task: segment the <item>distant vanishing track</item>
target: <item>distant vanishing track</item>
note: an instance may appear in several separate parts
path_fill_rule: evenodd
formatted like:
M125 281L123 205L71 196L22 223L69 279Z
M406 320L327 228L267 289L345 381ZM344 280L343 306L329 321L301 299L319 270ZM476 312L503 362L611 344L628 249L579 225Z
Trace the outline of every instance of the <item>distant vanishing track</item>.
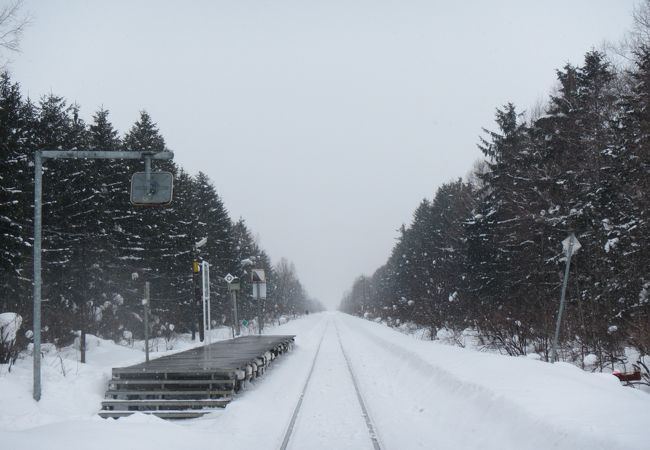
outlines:
M361 408L362 414L368 430L369 436L373 446L374 450L382 450L379 440L362 395L359 386L357 379L352 368L350 360L343 346L338 327L335 323L336 333L340 348L345 360L356 394L358 402ZM311 380L323 340L330 324L328 322L321 337L308 375L299 396L299 399L294 410L288 427L286 431L281 445L279 450L287 450L292 435L294 430L295 424L301 408L305 394Z

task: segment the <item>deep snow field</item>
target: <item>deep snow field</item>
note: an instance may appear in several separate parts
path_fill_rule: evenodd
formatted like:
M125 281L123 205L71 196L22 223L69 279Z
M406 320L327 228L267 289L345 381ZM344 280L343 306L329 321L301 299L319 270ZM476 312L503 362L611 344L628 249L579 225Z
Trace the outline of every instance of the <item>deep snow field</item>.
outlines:
M371 448L339 346L343 346L350 359L383 449L650 449L650 394L622 386L613 375L587 373L567 363L550 364L539 361L478 352L429 341L418 340L380 324L332 312L310 315L264 331L269 334L296 334L295 350L275 361L265 375L248 386L224 410L193 420L169 421L139 414L117 420L97 417L112 368L144 361L141 343L136 343L133 348L90 337L86 365L78 362L79 352L73 347L46 354L42 364L43 395L40 403L32 400L32 360L29 356L19 359L9 374L6 366L0 366L0 450L40 449L67 450L74 448L105 450L207 448L232 449L278 449L320 344L321 348L289 449ZM198 345L181 336L175 344L174 352ZM230 337L227 329L216 330L212 341ZM153 358L170 352L155 352Z

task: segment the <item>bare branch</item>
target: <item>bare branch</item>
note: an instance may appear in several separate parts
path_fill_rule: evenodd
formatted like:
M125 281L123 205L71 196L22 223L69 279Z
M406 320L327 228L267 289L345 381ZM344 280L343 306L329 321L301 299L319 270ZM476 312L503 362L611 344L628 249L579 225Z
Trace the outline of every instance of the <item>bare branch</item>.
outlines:
M20 14L24 0L16 0L11 3L0 8L0 48L14 52L20 51L20 42L24 31L30 22L29 16Z

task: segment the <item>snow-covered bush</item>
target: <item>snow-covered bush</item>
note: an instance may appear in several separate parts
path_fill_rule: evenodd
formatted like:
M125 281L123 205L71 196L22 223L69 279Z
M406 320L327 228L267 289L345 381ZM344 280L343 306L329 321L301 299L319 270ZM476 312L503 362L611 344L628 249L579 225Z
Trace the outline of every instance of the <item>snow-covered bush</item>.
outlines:
M157 317L151 327L152 331L151 335L153 339L153 343L150 343L150 348L152 348L156 351L166 351L174 349L178 337L175 331L175 325L167 322L162 323ZM161 343L165 346L163 348L159 347Z
M102 345L102 340L96 336L91 334L85 334L85 343L86 349L94 348L98 347ZM80 351L81 339L81 332L76 332L77 336L76 336L73 344L73 348Z
M592 353L588 353L590 354L585 355L583 359L583 364L586 370L591 370L597 366L599 362L599 360L598 356Z
M129 346L133 347L133 334L131 331L127 330L123 330L122 333L122 338L124 338L120 341L120 345Z
M22 322L22 317L16 313L10 312L0 313L0 364L7 364L12 365L16 360L19 350L19 345L17 345L17 339Z

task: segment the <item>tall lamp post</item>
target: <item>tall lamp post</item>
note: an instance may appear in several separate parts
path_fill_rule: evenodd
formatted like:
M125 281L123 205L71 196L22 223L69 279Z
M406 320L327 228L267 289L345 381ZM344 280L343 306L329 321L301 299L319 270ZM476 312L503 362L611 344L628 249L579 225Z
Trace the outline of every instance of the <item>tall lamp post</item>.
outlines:
M197 323L200 323L199 319L202 296L201 286L198 279L201 269L201 264L199 260L200 248L207 244L208 238L204 237L193 245L192 258L192 297L190 307L190 319L192 335L192 340L195 340ZM200 341L203 342L204 338L204 334L199 326Z
M572 257L582 246L572 231L569 236L562 242L564 251L566 255L566 263L561 295L561 299L556 324L555 332L551 352L551 363L555 363L557 360L557 350L563 312L565 307L566 291L568 280L571 261Z
M39 402L41 395L41 332L42 242L43 164L46 159L140 159L145 161L145 172L134 173L132 177L130 197L132 205L145 206L165 205L171 203L173 190L173 175L168 172L152 172L152 160L173 160L173 153L169 151L154 152L150 151L52 150L36 150L34 154L34 223L33 260L33 357L33 399Z

